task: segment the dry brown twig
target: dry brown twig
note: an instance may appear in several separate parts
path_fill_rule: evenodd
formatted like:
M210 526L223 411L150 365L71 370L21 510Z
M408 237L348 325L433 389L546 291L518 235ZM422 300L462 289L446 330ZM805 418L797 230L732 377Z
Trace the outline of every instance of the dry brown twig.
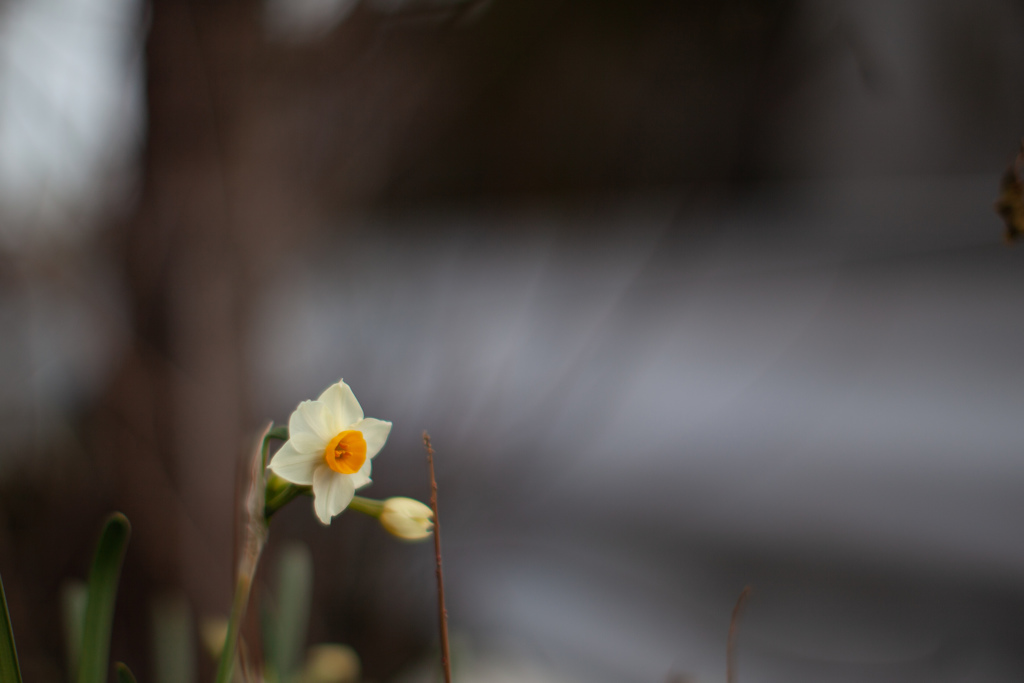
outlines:
M449 640L448 636L447 613L445 603L439 515L437 505L437 485L435 476L433 459L434 453L428 432L424 431L423 440L427 455L431 489L430 504L434 518L434 539L437 583L438 587L438 602L442 665L445 679L445 683L451 683L451 674Z

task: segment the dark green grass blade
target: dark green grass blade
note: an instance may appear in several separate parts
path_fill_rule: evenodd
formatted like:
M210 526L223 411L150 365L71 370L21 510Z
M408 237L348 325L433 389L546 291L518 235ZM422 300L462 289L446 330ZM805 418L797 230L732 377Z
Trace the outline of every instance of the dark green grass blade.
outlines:
M133 674L127 665L122 662L118 662L115 664L115 668L117 679L117 683L137 683Z
M21 676L12 628L8 611L6 598L3 588L2 580L0 580L0 605L3 613L0 617L0 683L21 683Z
M98 543L88 582L88 590L77 683L106 683L108 670L110 639L117 589L122 562L130 533L130 525L126 517L119 513L113 513L107 520Z

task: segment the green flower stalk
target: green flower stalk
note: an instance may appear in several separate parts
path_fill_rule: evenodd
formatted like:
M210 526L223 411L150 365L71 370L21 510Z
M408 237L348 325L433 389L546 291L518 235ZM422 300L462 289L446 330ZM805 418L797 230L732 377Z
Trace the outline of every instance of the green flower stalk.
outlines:
M433 531L433 512L431 508L419 501L403 497L394 497L381 501L355 496L349 506L352 509L377 518L386 531L399 539L407 541L420 541L430 537Z

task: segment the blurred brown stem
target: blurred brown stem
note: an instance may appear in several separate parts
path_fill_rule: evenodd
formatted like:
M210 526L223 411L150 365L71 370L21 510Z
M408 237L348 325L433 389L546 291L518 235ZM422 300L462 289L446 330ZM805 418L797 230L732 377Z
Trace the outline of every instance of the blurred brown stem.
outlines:
M735 645L738 632L739 622L742 610L747 600L753 591L752 586L747 585L742 591L733 609L730 622L727 645L727 683L735 683Z

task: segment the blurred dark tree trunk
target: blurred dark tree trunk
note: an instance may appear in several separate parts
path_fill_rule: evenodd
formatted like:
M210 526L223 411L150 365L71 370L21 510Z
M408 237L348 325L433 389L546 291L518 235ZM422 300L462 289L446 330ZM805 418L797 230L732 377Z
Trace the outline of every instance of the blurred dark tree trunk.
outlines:
M345 68L359 58L374 33L374 21L357 17L333 37L310 46L275 45L265 39L259 4L252 2L191 3L155 0L146 51L148 126L143 162L143 184L135 211L111 239L129 295L132 339L94 417L92 447L107 473L113 502L131 518L138 569L150 577L154 593L183 590L199 616L226 615L232 593L237 465L248 455L264 418L251 415L245 339L249 314L276 259L320 221L324 205L365 198L377 185L372 160L385 157L379 145L387 139L386 126L409 114L404 110L379 125L377 137L360 136L339 121L339 91L365 87L367 74ZM317 201L317 178L338 158L346 159L341 172L328 173L334 193L329 202ZM147 623L148 604L133 604L123 622ZM357 109L359 122L366 123L372 109ZM390 80L388 93L401 92L401 84Z
M255 2L191 3L153 1L152 20L146 49L148 130L144 154L142 191L134 214L113 240L129 295L133 340L110 384L95 423L95 450L109 465L117 502L134 523L134 547L153 580L153 590L183 590L200 616L227 614L231 591L237 463L249 450L258 426L249 416L244 337L247 315L264 272L285 238L283 231L302 225L282 152L281 135L260 119L259 66L264 61Z
M144 156L142 189L134 215L114 237L128 294L133 338L110 384L95 423L95 450L109 466L117 503L134 523L133 548L153 580L153 592L183 589L199 615L226 614L231 588L231 569L234 472L250 430L245 418L244 371L241 340L254 257L259 250L238 248L245 236L229 198L232 190L221 123L242 103L217 90L215 52L203 40L242 43L249 30L251 7L244 4L202 5L159 1L152 3L152 20L146 51L148 127ZM139 605L130 622L146 623L146 605Z

